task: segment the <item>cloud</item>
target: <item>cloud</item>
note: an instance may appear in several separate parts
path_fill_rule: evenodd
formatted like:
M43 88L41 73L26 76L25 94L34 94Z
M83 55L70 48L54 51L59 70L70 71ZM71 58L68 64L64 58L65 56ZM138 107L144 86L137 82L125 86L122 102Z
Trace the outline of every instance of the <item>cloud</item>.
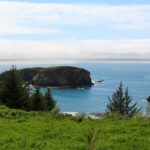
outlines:
M6 23L1 23L0 26L0 34L47 34L58 33L59 31L55 29L48 29L37 27L27 27L16 24L14 23L8 22Z
M5 40L1 39L0 42L1 48L0 55L0 59L67 59L119 59L149 59L150 57L150 39L128 40L94 40L62 41L64 40L58 41L44 41L38 42L34 41L12 40Z
M24 34L47 34L60 32L59 30L51 28L52 27L47 26L46 27L44 22L41 22L40 16L34 14L39 13L35 10L36 8L33 7L34 10L31 13L32 6L31 8L29 3L26 3L24 6L24 3L16 2L0 2L0 34L19 34L17 33ZM34 16L36 21L34 21ZM29 8L30 10L28 10Z
M30 41L26 39L27 40L17 40L13 39L13 36L10 36L9 40L4 39L0 39L0 44L1 48L0 53L0 59L149 59L150 55L150 39L145 39L107 40L100 40L96 39L86 40L81 40L79 39L74 41L61 39L61 37L65 37L65 28L72 26L72 30L71 34L75 33L74 27L79 27L78 33L80 37L80 32L83 27L95 27L93 28L88 28L98 30L96 29L102 28L106 29L110 28L113 33L116 29L123 30L127 31L127 33L136 31L135 35L143 32L139 32L139 30L149 33L150 29L150 5L110 5L79 4L45 3L38 3L16 2L6 2L2 1L4 2L0 2L0 34L9 34L29 34L43 34L44 36L47 34L54 34L58 33L56 37L62 40L43 41L36 41L36 38Z
M90 4L66 4L56 3L58 4L52 3L38 3L16 2L6 2L2 1L4 2L0 2L0 33L4 34L20 33L53 33L58 31L55 29L51 28L51 26L60 25L58 26L65 25L73 25L86 26L84 25L93 26L103 26L109 28L119 29L126 30L150 30L150 5L104 5L96 4L98 5Z

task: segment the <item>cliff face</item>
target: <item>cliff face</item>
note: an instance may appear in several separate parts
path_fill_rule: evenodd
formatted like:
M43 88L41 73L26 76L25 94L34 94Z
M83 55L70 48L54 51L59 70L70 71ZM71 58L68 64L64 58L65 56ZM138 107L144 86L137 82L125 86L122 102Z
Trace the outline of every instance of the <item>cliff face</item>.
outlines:
M19 70L19 72L21 76L23 79L24 80L32 84L32 85L43 86L60 87L80 87L91 86L92 84L90 74L90 72L84 69L75 67L65 66L64 67L60 67L42 68L27 68Z

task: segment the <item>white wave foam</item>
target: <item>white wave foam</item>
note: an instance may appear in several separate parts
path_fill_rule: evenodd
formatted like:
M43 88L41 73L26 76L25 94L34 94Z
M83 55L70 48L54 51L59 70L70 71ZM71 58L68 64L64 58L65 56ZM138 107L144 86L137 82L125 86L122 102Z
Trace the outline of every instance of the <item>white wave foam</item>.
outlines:
M75 116L79 114L78 112L62 112L62 114L66 114L70 115Z
M148 100L144 99L140 101L147 102L147 101Z
M62 112L62 114L65 114L75 116L73 117L80 115L81 114L82 116L82 113L76 112ZM84 114L86 119L87 118L89 117L93 119L99 119L99 117L98 116L87 113Z
M98 86L96 85L103 83L105 81L103 80L92 80L92 84L93 82L94 86Z

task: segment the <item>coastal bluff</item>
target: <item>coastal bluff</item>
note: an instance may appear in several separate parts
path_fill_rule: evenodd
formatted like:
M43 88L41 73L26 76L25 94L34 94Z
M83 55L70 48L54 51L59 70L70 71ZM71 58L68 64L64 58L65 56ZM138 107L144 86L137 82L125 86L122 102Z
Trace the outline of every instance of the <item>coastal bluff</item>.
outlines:
M92 80L91 82L90 72L82 68L75 67L69 66L61 66L57 67L39 68L27 68L18 70L19 73L23 80L30 84L31 84L35 86L40 86L47 87L45 86L58 87L69 87L73 88L84 87L88 87L92 86Z

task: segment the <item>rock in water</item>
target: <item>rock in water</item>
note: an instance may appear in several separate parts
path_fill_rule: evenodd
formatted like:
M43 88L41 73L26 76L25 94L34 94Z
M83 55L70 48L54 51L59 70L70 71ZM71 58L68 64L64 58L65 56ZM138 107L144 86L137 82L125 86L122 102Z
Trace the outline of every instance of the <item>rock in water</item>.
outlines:
M150 102L150 95L146 100L149 102Z
M67 66L62 66L60 67L40 68L27 68L19 70L19 72L24 81L25 81L33 85L39 86L43 86L60 87L70 87L74 88L81 87L90 87L92 84L90 74L90 72L84 69L75 67Z

